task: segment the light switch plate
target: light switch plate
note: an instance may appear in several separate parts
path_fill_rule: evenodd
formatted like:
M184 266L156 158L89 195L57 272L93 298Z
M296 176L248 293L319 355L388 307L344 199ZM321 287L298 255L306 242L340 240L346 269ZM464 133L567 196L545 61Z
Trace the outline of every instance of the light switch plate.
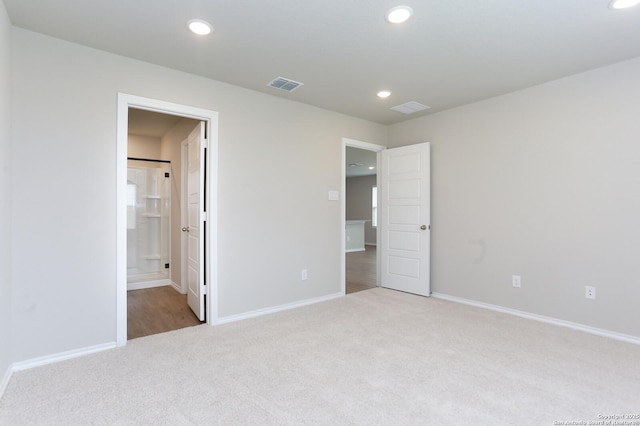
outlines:
M328 190L328 199L331 201L338 201L339 199L339 191L334 191L330 190L329 192Z

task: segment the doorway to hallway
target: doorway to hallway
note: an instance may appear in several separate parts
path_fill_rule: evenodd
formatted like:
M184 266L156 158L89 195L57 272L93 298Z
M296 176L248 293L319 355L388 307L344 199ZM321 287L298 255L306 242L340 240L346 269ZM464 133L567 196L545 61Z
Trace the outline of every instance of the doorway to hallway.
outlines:
M386 147L351 139L343 138L343 146L342 201L342 241L343 261L342 265L343 291L347 294L372 288L379 286L379 255L377 248L379 229L377 225L378 218L377 203L377 196L379 157L378 153Z
M373 245L365 245L365 251L359 251L346 253L346 289L345 293L349 294L377 287L377 264L376 260L377 254L377 247Z

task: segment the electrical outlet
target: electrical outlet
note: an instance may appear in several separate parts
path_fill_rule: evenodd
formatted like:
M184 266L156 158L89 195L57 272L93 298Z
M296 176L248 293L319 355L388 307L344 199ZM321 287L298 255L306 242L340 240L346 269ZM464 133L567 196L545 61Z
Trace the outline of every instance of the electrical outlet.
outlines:
M522 287L521 286L521 276L519 275L512 275L512 286L518 288Z
M303 280L303 281L308 279L308 273L307 269L303 269L301 272L301 280Z
M588 299L596 299L596 291L595 287L591 286L586 286L585 289L585 297Z

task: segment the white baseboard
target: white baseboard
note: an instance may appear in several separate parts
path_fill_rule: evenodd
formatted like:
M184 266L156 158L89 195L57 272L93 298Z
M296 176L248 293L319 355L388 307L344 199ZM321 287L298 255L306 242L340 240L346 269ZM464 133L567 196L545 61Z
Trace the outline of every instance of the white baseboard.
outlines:
M158 287L172 285L172 281L168 279L164 279L160 280L144 281L128 283L127 286L127 290L137 290Z
M172 281L171 282L171 286L178 292L182 294L186 294L186 291L183 291L182 287L176 283Z
M527 312L481 302L434 292L430 296L440 299L504 313L524 318L547 323L605 337L630 343L640 345L640 337L624 334L597 328L581 324Z
M0 397L1 399L9 383L14 372L25 370L32 368L54 363L91 354L114 348L116 347L116 343L112 342L78 349L40 357L24 361L13 363L7 370L0 384Z
M282 305L253 311L241 314L219 318L211 325L216 325L228 323L274 313L296 308L308 305L331 300L341 297L344 297L343 293L339 292L325 296L314 298L292 303Z
M11 368L13 372L19 371L41 366L91 354L114 348L116 347L116 342L102 344L83 348L82 348L45 356L31 359L14 363Z
M5 373L3 377L1 382L0 380L0 399L1 399L9 383L12 376L13 372L12 366L10 365L5 372Z

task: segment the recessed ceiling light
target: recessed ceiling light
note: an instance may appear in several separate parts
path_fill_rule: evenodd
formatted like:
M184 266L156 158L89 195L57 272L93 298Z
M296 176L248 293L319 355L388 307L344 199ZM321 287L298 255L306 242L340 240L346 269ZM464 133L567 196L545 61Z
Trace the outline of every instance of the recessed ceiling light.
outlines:
M395 24L404 22L408 20L412 16L413 12L412 8L408 6L397 6L390 9L389 10L386 15L386 20L391 23Z
M640 3L640 0L612 0L609 6L612 9L623 9L631 7L636 5Z
M207 35L212 32L213 28L209 23L203 20L197 19L191 19L187 24L189 29L194 33L200 35Z
M391 94L391 92L387 90L384 90L377 93L377 96L381 98L386 98L390 96Z

